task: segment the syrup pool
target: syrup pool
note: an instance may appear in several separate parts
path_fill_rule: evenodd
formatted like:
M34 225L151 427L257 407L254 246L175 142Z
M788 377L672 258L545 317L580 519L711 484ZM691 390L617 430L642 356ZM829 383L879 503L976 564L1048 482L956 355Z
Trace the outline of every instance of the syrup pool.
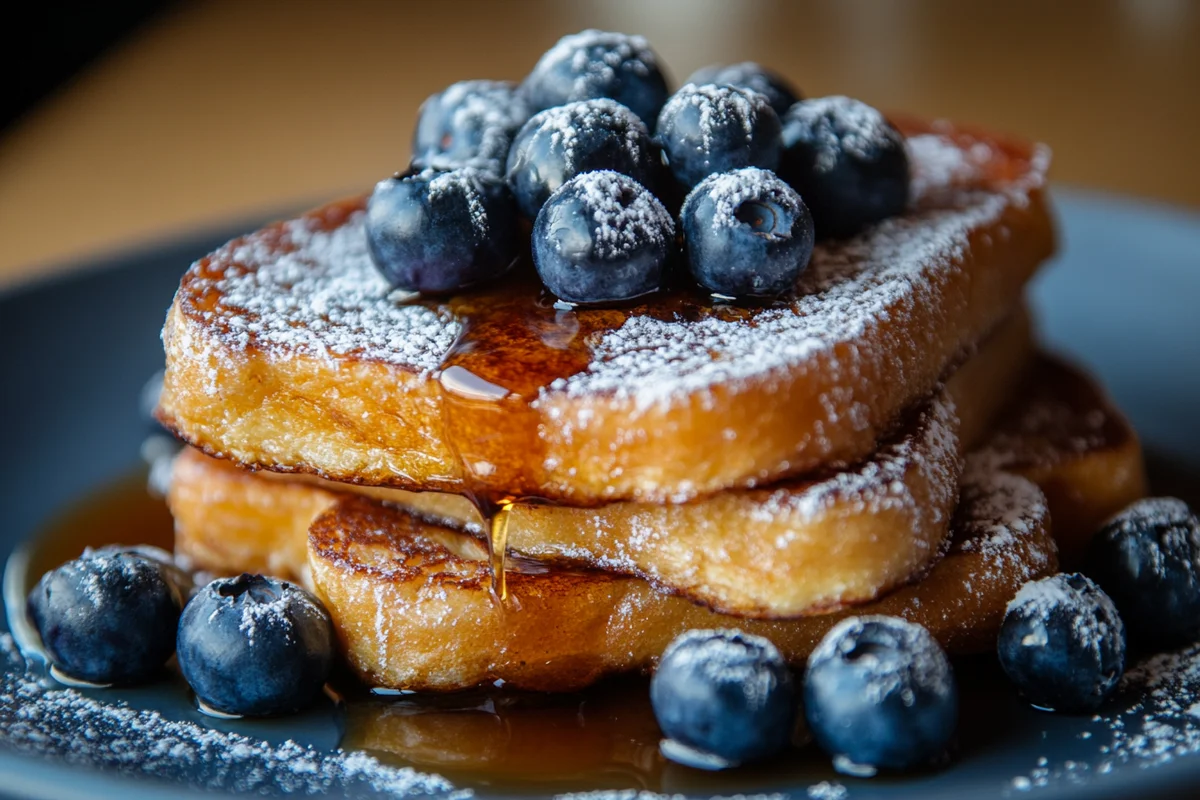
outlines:
M647 680L637 676L611 680L582 693L563 695L521 693L492 688L445 695L374 693L343 673L336 676L326 697L300 715L270 719L219 720L203 716L172 663L161 680L143 687L78 689L89 699L198 724L211 732L260 741L273 748L302 747L340 763L358 753L369 755L381 770L412 767L422 779L439 780L482 794L538 794L606 790L640 790L697 795L755 794L782 791L801 796L851 798L862 792L918 790L927 780L939 784L948 777L942 770L858 780L835 773L827 757L798 729L792 749L773 761L716 774L698 771L666 761L658 751L659 733L649 702ZM1143 714L1150 697L1134 687L1102 715L1075 717L1037 712L1021 701L989 655L955 660L961 708L955 765L944 769L962 773L1001 757L1019 771L994 788L1003 795L1050 782L1103 774L1126 757L1114 750L1129 723L1121 720L1132 713ZM15 639L22 641L24 597L42 573L88 548L117 543L171 547L172 520L163 502L148 495L142 473L103 488L69 509L11 557L5 571L4 594ZM1150 471L1156 491L1180 496L1194 504L1200 501L1200 475L1179 465L1150 458ZM1048 740L1072 753L1060 768L1045 759ZM1188 695L1172 701L1185 710L1193 698L1189 683L1178 690ZM1191 728L1179 727L1172 740L1191 742ZM1136 748L1125 747L1133 764L1143 760ZM268 780L279 792L291 777ZM1187 752L1200 751L1199 728ZM61 690L42 672L47 691Z
M343 672L335 676L328 697L300 716L261 720L221 720L203 715L171 662L163 680L145 687L86 690L89 697L103 702L110 699L192 720L213 729L283 741L289 739L367 753L385 764L439 774L458 786L487 791L530 793L634 789L675 793L726 794L773 791L838 779L825 757L798 732L796 749L776 761L717 774L697 771L668 762L657 752L660 735L649 703L648 682L643 676L621 677L581 693L558 695L513 692L497 687L445 695L375 694ZM19 633L25 596L44 572L80 554L84 548L119 543L172 548L172 520L164 502L147 493L144 474L136 474L101 489L68 510L10 559L5 575L5 599L14 633L22 649L37 648L36 634Z

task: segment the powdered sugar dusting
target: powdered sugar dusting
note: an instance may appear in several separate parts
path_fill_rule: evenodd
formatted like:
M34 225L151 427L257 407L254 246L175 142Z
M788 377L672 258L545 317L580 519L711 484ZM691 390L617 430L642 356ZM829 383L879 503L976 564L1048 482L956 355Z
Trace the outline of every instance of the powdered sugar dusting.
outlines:
M738 685L751 707L760 707L776 686L778 675L774 670L760 669L763 662L783 665L783 658L776 647L765 638L730 629L720 630L691 629L677 636L662 653L662 663L669 663L682 674L700 673L717 684Z
M277 232L256 234L232 242L191 268L197 294L217 296L212 309L192 307L189 312L204 319L226 349L236 352L255 346L282 360L298 355L327 359L353 355L419 371L433 371L458 334L459 324L450 313L409 302L410 296L395 291L377 271L369 253L361 213L353 213L346 223L324 232L316 219L302 218L284 223Z
M964 477L960 507L956 523L962 534L961 551L981 554L987 561L986 570L1015 574L1020 581L1044 572L1055 553L1039 548L1018 548L1017 544L1045 527L1049 518L1049 509L1044 495L1036 485L1024 478L1009 473L984 471L972 467L968 461L968 471Z
M643 121L622 104L607 98L596 98L554 107L538 113L531 118L529 126L550 137L550 144L555 151L562 154L564 167L567 173L579 172L579 155L577 151L581 138L598 131L608 131L618 134L623 138L626 151L636 163L642 163L650 156L644 150L649 141L649 132Z
M708 176L696 186L685 201L685 207L691 202L693 196L707 195L715 202L714 225L718 227L734 227L742 223L735 216L741 205L748 201L764 201L777 204L787 213L797 218L800 214L803 204L798 194L772 172L753 167Z
M467 163L480 168L502 169L512 137L528 117L528 109L515 84L505 81L469 80L455 83L427 99L420 108L416 144L418 150L415 154L425 163L436 166L444 159L447 165L460 165L470 144L472 153L466 158ZM445 140L448 135L451 140L448 153ZM448 116L442 110L447 108L452 109Z
M568 397L598 393L634 399L638 408L673 404L718 385L731 386L793 368L818 353L839 351L839 372L850 381L868 354L848 345L887 315L913 314L936 305L935 285L962 266L956 262L969 248L968 236L975 227L994 222L1004 210L1042 182L1044 164L1036 165L1028 177L999 187L980 169L948 198L920 176L957 174L946 166L961 158L962 148L944 136L930 134L910 137L914 153L913 172L920 190L909 214L883 222L853 240L818 245L792 302L756 310L744 319L667 320L636 315L591 344L593 355L588 368L541 391L541 398L563 392ZM350 213L344 223L325 231L317 218L305 217L232 242L190 269L183 311L201 322L206 337L217 337L197 357L232 357L255 346L280 359L303 356L335 360L348 356L387 363L416 373L435 371L460 331L460 323L444 305L411 302L413 297L393 291L375 269L367 248L362 213ZM641 229L664 214L650 199L629 220ZM613 226L612 247L622 248L626 229Z
M849 617L841 621L829 631L814 650L809 660L809 671L822 662L836 660L846 662L847 667L863 674L862 690L872 703L881 703L896 692L918 688L943 696L949 695L954 689L953 673L948 658L927 630L921 626L895 617L865 615Z
M581 174L564 184L559 191L565 193L575 192L581 195L591 213L594 226L592 249L593 255L605 260L615 261L627 258L650 245L662 246L674 237L674 221L663 205L651 194L629 177L612 171L595 171ZM552 242L559 250L567 245L556 237Z
M701 135L701 147L706 152L711 151L716 142L728 143L728 133L741 129L745 142L751 142L755 134L756 124L762 115L769 111L774 115L767 98L757 92L725 85L706 84L702 85L688 84L671 96L660 113L659 134L667 138L674 120L679 119L689 105L698 111L698 128ZM714 138L714 132L720 130L722 135Z
M1107 521L1104 528L1115 527L1116 533L1122 536L1130 536L1141 530L1154 529L1158 535L1149 539L1145 546L1150 547L1152 556L1146 566L1161 576L1168 570L1168 565L1177 557L1168 554L1200 553L1200 517L1193 513L1187 503L1179 499L1170 497L1155 497L1137 501Z
M690 795L677 793L671 794L642 790L629 789L625 790L602 790L562 793L555 795L556 800L686 800ZM709 800L789 800L790 794L774 793L764 793L725 795L712 795Z
M18 753L91 768L100 768L128 775L185 783L205 790L262 794L322 794L335 791L382 797L413 797L430 795L459 798L470 797L471 791L458 790L443 777L385 765L366 753L316 749L290 740L277 744L233 732L215 730L190 721L169 719L156 711L134 709L121 702L101 702L78 691L47 684L27 668L8 633L0 637L0 742Z
M1105 642L1115 639L1124 640L1124 625L1110 597L1093 587L1089 590L1089 582L1062 573L1039 580L1026 583L1009 603L1007 609L1009 613L1018 613L1031 623L1034 639L1044 643L1049 639L1045 627L1053 615L1064 613L1074 621L1073 630L1075 641L1092 653L1096 663L1105 663L1100 653ZM1076 613L1071 609L1088 609L1088 613Z
M82 597L94 608L98 609L107 604L112 595L111 589L116 585L133 586L146 581L150 571L143 561L122 553L95 553L87 562L75 568L82 573L80 585Z
M903 137L878 110L860 101L844 96L828 96L803 101L794 105L787 114L789 125L799 125L805 132L805 139L815 145L816 159L813 167L819 172L828 172L836 166L838 154L844 152L863 160L873 160L883 151L903 147Z
M827 781L822 781L808 787L806 792L810 800L845 800L849 793L846 787L840 783Z
M1051 761L1047 756L1039 757L1028 773L1015 776L1009 784L1012 791L1025 792L1059 784L1093 782L1101 789L1104 778L1122 768L1147 769L1167 764L1177 759L1200 756L1200 719L1195 712L1197 700L1200 696L1200 643L1194 643L1179 650L1150 656L1126 671L1116 697L1104 711L1093 716L1077 735L1095 749L1069 760Z
M845 501L874 514L887 509L903 508L912 512L914 525L921 528L943 522L938 507L957 483L959 443L957 435L957 416L952 402L946 395L939 395L915 422L912 434L884 443L871 458L856 466L834 465L827 477L813 482L802 490L778 489L751 512L753 517L776 519L788 515L811 521ZM919 503L913 495L906 475L914 468L919 471L924 485L932 488L931 496Z
M657 57L643 36L588 29L579 33L563 37L538 60L527 81L532 82L544 82L543 74L557 70L560 64L569 62L573 78L571 88L565 100L577 100L596 97L615 82L619 74L627 73L643 77L658 69Z
M420 177L429 179L428 188L430 202L435 202L446 196L452 197L459 196L466 200L472 227L478 240L486 240L489 235L489 223L483 200L483 191L479 184L482 177L478 170L468 167L447 171L432 170L422 173Z
M948 510L954 507L960 475L958 424L953 403L945 393L935 396L915 419L906 420L901 433L883 442L871 457L856 465L831 465L826 473L804 484L791 483L754 494L739 513L745 514L746 538L759 538L782 555L798 540L810 539L834 515L873 516L890 510L896 520L906 519L912 527L913 542L932 548L941 544L940 537L931 537L928 531L948 528ZM577 524L578 545L555 547L555 555L614 571L629 572L663 580L667 585L679 585L679 575L662 575L648 554L679 540L676 529L665 521L652 504L642 512L625 516L628 532L614 537L612 520L603 513L593 513ZM724 563L740 557L736 552L712 548L694 562L690 579L700 581L699 564L703 562ZM686 515L686 526L698 533L724 525L701 513ZM777 533L760 534L760 529Z

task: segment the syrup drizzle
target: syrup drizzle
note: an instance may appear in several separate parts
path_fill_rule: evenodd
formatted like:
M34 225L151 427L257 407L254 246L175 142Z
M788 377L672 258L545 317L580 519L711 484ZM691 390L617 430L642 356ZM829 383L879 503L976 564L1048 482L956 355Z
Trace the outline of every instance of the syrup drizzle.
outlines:
M749 319L754 309L720 303L686 286L670 288L622 307L565 307L544 290L527 257L496 287L455 296L443 301L419 300L434 310L450 311L461 324L461 333L445 355L437 372L442 398L443 437L459 461L462 493L474 504L484 523L496 598L507 598L505 571L509 509L516 503L545 502L538 491L546 451L539 434L540 415L532 405L543 388L581 372L593 361L592 344L636 314L667 320L715 317Z

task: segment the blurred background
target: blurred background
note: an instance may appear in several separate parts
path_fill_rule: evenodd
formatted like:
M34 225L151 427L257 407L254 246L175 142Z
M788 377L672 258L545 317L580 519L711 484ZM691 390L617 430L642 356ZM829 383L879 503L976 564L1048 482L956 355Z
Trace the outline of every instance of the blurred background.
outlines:
M47 1L25 9L31 22L4 26L4 85L0 96L0 288L124 249L152 244L188 233L290 213L336 196L360 192L407 162L411 132L420 100L456 80L478 77L520 79L559 36L590 26L642 34L650 39L676 82L706 63L757 60L787 75L807 96L846 93L883 108L964 121L1050 143L1055 153L1053 178L1064 184L1200 209L1200 0L1008 0L1000 4L957 0L586 0L387 2L380 0L121 0L88 4Z

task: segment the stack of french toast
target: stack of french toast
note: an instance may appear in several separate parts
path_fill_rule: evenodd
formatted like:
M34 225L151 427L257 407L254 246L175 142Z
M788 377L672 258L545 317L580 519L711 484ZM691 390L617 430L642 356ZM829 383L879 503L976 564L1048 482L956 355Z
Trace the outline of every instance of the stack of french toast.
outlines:
M498 285L457 297L400 297L374 268L365 238L363 198L338 202L231 242L193 265L183 278L163 331L167 364L158 418L190 446L176 459L169 494L179 552L212 573L264 572L306 583L326 602L350 665L370 687L442 691L495 683L542 691L573 691L614 673L651 669L669 641L690 628L735 627L768 638L797 666L836 622L849 614L884 613L919 622L952 654L992 650L1006 605L1022 584L1071 561L1099 522L1146 492L1141 450L1133 430L1090 376L1038 350L1025 287L1054 248L1042 148L948 125L902 121L913 182L907 211L851 238L818 243L794 295L752 306L694 302L686 292L665 292L620 308L558 307L518 272Z

